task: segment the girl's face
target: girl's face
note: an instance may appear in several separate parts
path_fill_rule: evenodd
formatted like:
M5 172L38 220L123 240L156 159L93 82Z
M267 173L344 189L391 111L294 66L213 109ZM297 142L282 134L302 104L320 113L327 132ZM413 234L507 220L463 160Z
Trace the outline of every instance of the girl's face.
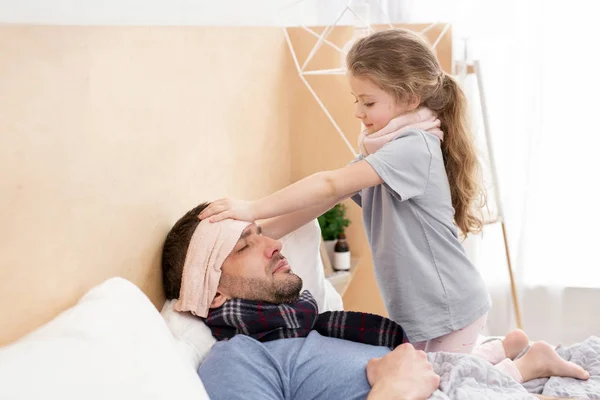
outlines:
M362 121L369 134L375 133L383 128L394 118L412 111L417 107L412 106L407 103L398 102L389 94L382 89L367 77L355 76L349 73L348 78L352 93L355 98L355 116Z

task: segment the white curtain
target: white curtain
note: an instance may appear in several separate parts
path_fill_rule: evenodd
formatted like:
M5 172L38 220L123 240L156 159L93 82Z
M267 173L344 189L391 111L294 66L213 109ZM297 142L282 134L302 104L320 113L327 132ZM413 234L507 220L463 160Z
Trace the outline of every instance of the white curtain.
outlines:
M594 207L600 194L600 153L600 131L597 127L600 86L597 58L598 21L593 3L581 1L513 1L481 2L472 0L454 1L389 1L389 8L395 20L408 22L449 21L453 23L456 59L463 56L463 38L467 38L470 57L481 61L501 197L514 269L518 285L524 327L533 339L561 343L572 343L593 334L600 335L600 318L594 316L596 307L600 306L600 262L596 254L600 237L600 215ZM499 225L489 225L482 236L469 239L465 245L471 257L484 275L494 302L488 325L490 334L501 334L515 326L501 229ZM485 147L477 87L471 76L464 83L471 102L481 147Z

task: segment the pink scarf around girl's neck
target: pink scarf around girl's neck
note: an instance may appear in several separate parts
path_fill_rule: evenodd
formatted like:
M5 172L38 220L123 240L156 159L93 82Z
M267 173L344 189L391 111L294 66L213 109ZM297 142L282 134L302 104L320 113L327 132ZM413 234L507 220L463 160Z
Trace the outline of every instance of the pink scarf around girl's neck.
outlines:
M410 129L418 129L426 131L434 135L443 141L444 134L440 129L440 121L435 113L427 108L420 108L415 111L392 119L385 127L378 131L370 134L365 130L359 135L359 145L361 153L365 156L374 153L386 144L404 133Z

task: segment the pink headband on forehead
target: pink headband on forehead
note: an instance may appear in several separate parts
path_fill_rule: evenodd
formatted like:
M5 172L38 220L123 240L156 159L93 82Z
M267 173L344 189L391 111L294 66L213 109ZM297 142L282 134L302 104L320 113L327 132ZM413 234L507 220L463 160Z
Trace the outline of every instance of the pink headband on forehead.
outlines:
M197 316L206 318L211 304L216 295L223 263L235 246L243 231L251 223L228 219L213 224L207 220L202 220L198 225L190 241L186 255L183 271L179 298L173 309L181 312L188 311Z

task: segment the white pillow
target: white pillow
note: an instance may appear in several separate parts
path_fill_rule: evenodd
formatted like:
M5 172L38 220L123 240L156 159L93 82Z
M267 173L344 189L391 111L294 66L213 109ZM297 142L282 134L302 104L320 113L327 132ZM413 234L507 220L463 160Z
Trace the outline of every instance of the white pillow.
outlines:
M182 399L207 400L208 396L197 373L181 355L181 349L155 307L138 287L123 278L111 278L92 289L75 305L35 331L11 345L0 349L0 399L93 399Z
M303 279L303 289L310 291L317 301L320 312L339 310L343 310L343 305L341 297L324 275L324 268L320 254L320 248L321 232L318 223L314 220L281 239L283 246L282 253L287 259L294 272ZM174 336L180 340L183 348L188 351L187 358L197 369L201 362L205 358L215 341L209 329L202 320L189 313L182 313L172 310L176 300L170 300L165 303L161 312Z
M183 355L189 364L196 370L207 355L210 349L216 341L207 325L199 318L188 312L176 312L173 308L178 299L167 300L162 308L161 313L173 335L178 340Z

